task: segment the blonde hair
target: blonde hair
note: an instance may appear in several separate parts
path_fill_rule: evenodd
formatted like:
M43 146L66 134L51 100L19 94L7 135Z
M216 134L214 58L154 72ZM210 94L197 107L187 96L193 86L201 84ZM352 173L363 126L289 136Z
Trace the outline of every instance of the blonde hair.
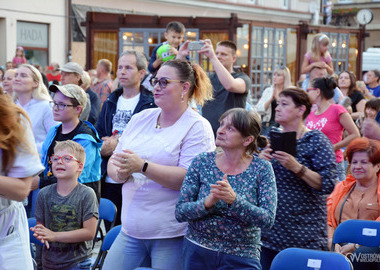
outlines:
M19 68L24 67L29 69L31 72L33 81L37 82L38 86L37 87L33 89L32 96L34 99L52 101L52 99L46 87L43 82L42 76L39 70L37 69L33 66L29 64L23 64L18 67ZM15 102L18 98L18 97L17 93L13 91L13 99Z
M163 63L162 66L169 66L176 69L177 74L181 81L185 81L190 83L190 87L188 97L189 99L193 98L198 105L203 105L206 100L211 100L213 95L212 90L212 85L210 80L207 75L202 68L197 64L188 62L188 61L180 59L174 59L176 60L171 60Z
M311 58L315 61L319 61L321 54L320 49L320 45L328 45L330 42L330 40L328 36L322 33L319 33L313 38L311 48ZM329 56L331 54L327 51L322 55L325 57Z
M82 81L82 83L81 88L85 90L86 90L90 87L91 83L91 79L88 73L89 72L83 71L83 73L81 77Z
M283 89L285 89L291 86L292 86L291 79L291 77L289 69L285 66L278 66L280 67L276 67L273 72L273 76L276 73L280 75L284 76L284 82Z
M57 140L56 144L54 148L54 153L59 152L57 151L62 151L66 150L67 151L80 162L83 164L85 163L85 151L83 147L83 146L78 143L71 140L65 140L67 141L62 141L58 142Z

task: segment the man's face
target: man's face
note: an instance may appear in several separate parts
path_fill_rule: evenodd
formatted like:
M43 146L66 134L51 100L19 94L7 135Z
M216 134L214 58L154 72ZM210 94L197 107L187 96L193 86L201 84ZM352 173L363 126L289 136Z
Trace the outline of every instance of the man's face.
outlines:
M119 80L120 85L124 88L132 88L139 87L140 82L143 77L145 74L145 70L138 70L136 63L136 56L131 54L128 54L121 57L118 62L117 76Z
M184 37L184 34L182 33L175 32L174 30L170 30L167 32L165 32L165 37L169 45L175 48L177 48L181 43Z
M327 77L327 71L326 69L322 69L317 68L313 69L310 73L310 81L315 80L313 79Z
M78 74L73 72L69 72L61 71L61 81L62 85L73 84L78 85L79 81L81 78L82 77Z
M98 77L105 72L103 64L99 63L98 62L96 69L97 78Z
M234 62L236 61L236 55L234 55L233 51L231 48L224 46L220 45L216 47L215 53L218 59L227 70L228 68L228 70L233 67Z
M368 71L370 72L367 72L366 80L367 84L377 83L375 82L377 82L379 78L374 75L376 74L372 71Z

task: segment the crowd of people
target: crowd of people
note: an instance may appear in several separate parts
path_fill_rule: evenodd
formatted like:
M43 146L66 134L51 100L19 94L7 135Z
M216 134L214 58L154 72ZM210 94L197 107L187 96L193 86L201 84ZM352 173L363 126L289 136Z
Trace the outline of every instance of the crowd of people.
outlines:
M133 50L123 51L118 60L115 80L111 79L112 63L106 59L99 60L95 69L86 71L76 62L53 63L43 71L27 63L22 46L17 48L15 57L2 74L0 97L0 149L1 153L0 208L0 264L10 269L34 269L30 250L27 217L35 217L38 224L30 229L43 246L37 246L34 258L38 269L91 269L92 240L95 236L100 198L107 198L117 206L115 225L121 225L121 230L105 258L103 269L135 269L142 266L157 269L270 269L271 262L280 251L289 247L329 250L334 231L341 222L350 219L379 220L380 108L380 73L376 69L366 73L364 87L349 70L335 75L329 51L329 37L318 33L313 40L311 50L305 54L301 69L306 78L297 87L292 83L290 70L284 65L273 68L272 84L264 90L258 103L247 106L251 82L247 75L233 68L237 59L235 42L224 40L214 44L206 38L197 52L210 60L214 71L208 75L198 64L189 61L190 41L183 42L185 27L180 22L169 22L165 35L166 41L155 48L149 60L143 53ZM334 250L345 255L379 253L379 248L362 247L348 243L340 243ZM377 269L378 265L354 261L355 269ZM34 212L30 193L39 189ZM104 226L109 230L111 223Z

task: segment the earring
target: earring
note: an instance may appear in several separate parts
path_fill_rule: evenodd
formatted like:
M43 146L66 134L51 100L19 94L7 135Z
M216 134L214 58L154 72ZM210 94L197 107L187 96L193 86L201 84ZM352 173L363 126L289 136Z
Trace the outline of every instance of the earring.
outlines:
M181 97L181 103L184 103L184 94L182 92Z

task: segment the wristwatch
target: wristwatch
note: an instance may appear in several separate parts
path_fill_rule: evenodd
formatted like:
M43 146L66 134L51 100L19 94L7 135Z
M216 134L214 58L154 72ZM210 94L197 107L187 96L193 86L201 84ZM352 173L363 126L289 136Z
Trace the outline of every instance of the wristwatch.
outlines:
M144 163L142 167L141 172L144 173L146 172L148 166L148 162L145 160L144 159Z

